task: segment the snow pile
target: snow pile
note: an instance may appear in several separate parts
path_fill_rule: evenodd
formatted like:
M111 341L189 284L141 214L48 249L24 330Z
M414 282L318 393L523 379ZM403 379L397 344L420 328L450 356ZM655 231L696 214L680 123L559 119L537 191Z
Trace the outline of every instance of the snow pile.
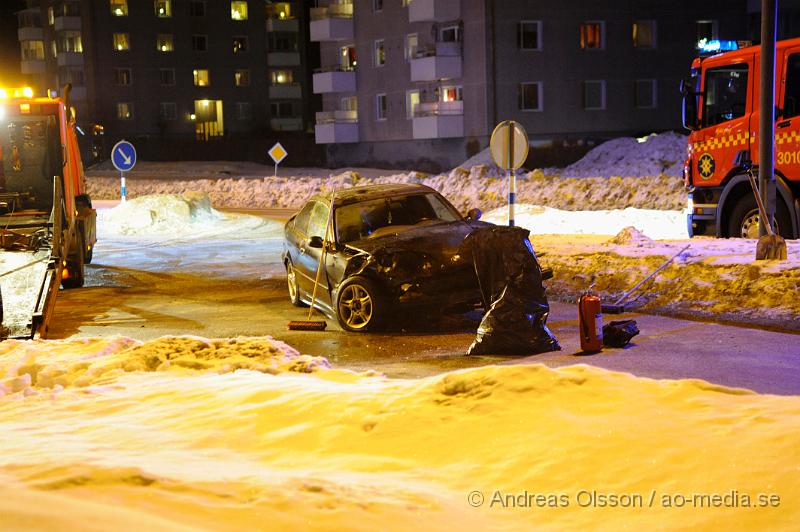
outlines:
M687 148L687 136L668 132L639 139L625 137L607 141L588 152L581 160L563 169L560 173L562 177L571 177L656 176L663 175L676 177L681 176Z
M680 211L662 211L628 208L623 210L567 211L534 205L520 204L515 207L515 224L531 231L533 235L550 234L593 235L615 235L626 228L631 227L652 239L679 239L688 237L684 213ZM486 221L498 224L507 224L508 216L508 208L499 208L486 214L483 218Z
M632 225L624 228L613 238L608 240L608 244L625 245L630 245L640 247L651 247L655 245L655 242L649 237L634 227Z
M3 317L0 327L0 338L8 336L27 336L31 333L28 325L31 321L36 302L47 267L49 252L42 250L36 253L30 252L6 252L0 253L0 291L2 295Z
M554 529L621 528L648 529L653 527L787 529L800 519L800 510L791 498L799 491L800 398L759 395L695 380L657 381L580 365L557 369L529 365L482 367L411 381L333 371L269 374L244 370L230 372L133 370L94 374L87 370L85 387L25 395L25 387L0 398L0 510L4 528L32 530L85 529L88 522L96 529L249 529L270 528L286 530L531 529L545 522ZM1 345L0 371L35 380L66 361L91 366L133 351L128 340L17 342ZM681 497L731 495L735 490L737 506L686 503ZM167 343L158 348L157 363L184 356L185 345ZM224 341L231 358L246 357L251 347ZM623 497L632 507L608 505L608 496ZM18 368L22 359L34 359L25 369Z
M286 344L269 337L246 337L223 339L209 339L192 336L167 336L144 343L130 338L118 336L106 339L96 338L68 341L36 342L9 340L0 345L0 395L21 392L29 395L43 389L62 390L69 387L86 387L106 382L130 372L210 372L221 374L242 370L248 370L275 375L288 372L309 373L331 367L326 359L301 354Z

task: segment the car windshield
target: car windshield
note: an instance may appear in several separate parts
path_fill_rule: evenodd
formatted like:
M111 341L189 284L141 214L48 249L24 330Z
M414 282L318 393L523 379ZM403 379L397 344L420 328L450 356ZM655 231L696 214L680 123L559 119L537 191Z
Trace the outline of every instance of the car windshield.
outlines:
M395 231L404 230L420 224L430 224L457 221L461 216L435 193L429 193L376 199L342 206L335 210L335 222L337 242L346 243Z

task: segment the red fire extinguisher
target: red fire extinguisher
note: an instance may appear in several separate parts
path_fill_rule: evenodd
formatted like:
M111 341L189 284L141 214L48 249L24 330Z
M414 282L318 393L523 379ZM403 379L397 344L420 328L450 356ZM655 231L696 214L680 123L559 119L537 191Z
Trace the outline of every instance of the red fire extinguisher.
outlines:
M600 352L603 346L601 301L599 296L588 291L582 294L578 300L580 344L582 351L586 353L593 353Z

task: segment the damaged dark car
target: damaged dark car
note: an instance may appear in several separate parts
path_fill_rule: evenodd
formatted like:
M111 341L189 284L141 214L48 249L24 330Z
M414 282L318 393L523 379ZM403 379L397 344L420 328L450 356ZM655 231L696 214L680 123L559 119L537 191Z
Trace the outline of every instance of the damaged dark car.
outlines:
M325 247L324 265L321 269L314 299L314 307L349 331L369 331L384 326L401 313L420 315L432 311L437 315L448 310L467 310L481 305L481 296L472 255L464 246L465 238L476 230L491 225L478 220L481 212L475 208L465 217L435 190L422 185L386 184L350 188L336 192L328 239L326 233L331 205L331 195L319 195L311 199L285 226L285 248L282 257L285 265L290 299L295 306L311 304L319 264Z

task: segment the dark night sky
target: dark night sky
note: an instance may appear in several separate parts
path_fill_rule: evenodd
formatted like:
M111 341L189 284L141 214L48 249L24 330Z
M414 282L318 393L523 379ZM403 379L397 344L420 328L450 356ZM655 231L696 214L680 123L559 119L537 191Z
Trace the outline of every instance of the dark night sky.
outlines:
M0 0L0 86L19 86L24 84L24 79L20 72L20 50L17 38L17 19L15 13L26 6L24 0Z

